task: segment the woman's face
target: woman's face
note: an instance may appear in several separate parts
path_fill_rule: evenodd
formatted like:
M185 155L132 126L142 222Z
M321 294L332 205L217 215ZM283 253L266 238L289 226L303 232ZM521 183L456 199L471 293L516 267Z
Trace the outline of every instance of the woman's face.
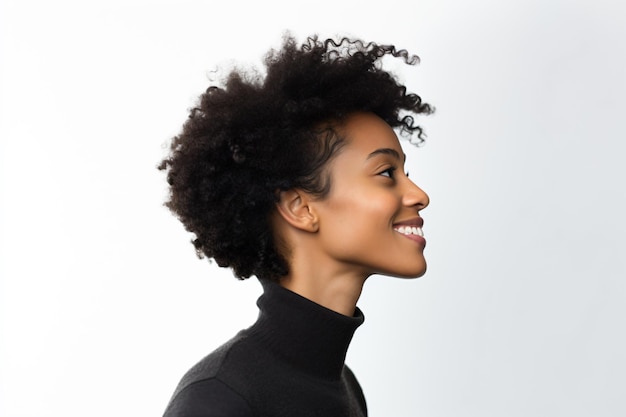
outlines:
M403 277L418 277L426 272L426 263L423 253L426 241L422 236L421 226L423 222L418 213L429 204L429 197L405 175L404 155L396 135L390 126L376 115L369 113L357 113L348 118L342 132L348 138L339 152L329 163L331 186L329 194L316 202L319 218L319 234L322 249L330 259L347 272L356 272L368 276L375 273Z

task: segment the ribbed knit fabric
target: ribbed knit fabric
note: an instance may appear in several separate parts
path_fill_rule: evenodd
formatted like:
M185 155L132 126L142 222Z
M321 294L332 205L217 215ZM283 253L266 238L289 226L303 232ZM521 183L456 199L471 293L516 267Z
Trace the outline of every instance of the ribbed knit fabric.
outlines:
M350 370L344 363L347 350L356 328L362 324L364 319L362 312L357 308L353 317L347 317L317 304L272 282L263 282L264 293L257 302L260 310L258 319L253 326L243 331L198 363L183 377L166 410L165 417L306 417L310 416L339 417L367 417L365 400L359 384Z

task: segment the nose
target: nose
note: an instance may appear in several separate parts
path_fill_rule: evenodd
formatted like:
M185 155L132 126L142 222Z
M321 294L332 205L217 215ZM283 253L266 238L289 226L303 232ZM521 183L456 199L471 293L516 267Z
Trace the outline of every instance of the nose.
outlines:
M402 199L403 199L403 205L410 207L415 207L419 211L427 207L430 201L428 195L419 187L412 181L407 177L406 180L407 180Z

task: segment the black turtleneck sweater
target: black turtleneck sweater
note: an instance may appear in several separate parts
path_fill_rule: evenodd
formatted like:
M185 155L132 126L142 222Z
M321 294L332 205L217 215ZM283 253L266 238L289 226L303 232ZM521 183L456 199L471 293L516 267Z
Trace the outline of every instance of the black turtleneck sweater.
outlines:
M317 304L274 283L263 281L264 293L257 302L260 311L258 319L253 326L238 333L235 337L199 362L181 380L165 412L164 417L305 417L309 416L338 417L367 417L365 400L361 389L352 372L344 363L347 350L355 330L365 320L362 313L357 307L354 317L347 317Z

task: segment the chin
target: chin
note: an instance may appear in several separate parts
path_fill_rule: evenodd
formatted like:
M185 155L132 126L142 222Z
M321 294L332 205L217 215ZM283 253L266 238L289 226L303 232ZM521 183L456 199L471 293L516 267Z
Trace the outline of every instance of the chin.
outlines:
M424 267L424 269L417 273L409 275L403 276L399 276L399 278L412 279L416 279L421 277L426 274L426 270Z
M381 275L405 279L416 279L422 277L426 273L427 267L425 263L418 268L410 269L399 271L399 270L383 272L379 272L380 276Z

